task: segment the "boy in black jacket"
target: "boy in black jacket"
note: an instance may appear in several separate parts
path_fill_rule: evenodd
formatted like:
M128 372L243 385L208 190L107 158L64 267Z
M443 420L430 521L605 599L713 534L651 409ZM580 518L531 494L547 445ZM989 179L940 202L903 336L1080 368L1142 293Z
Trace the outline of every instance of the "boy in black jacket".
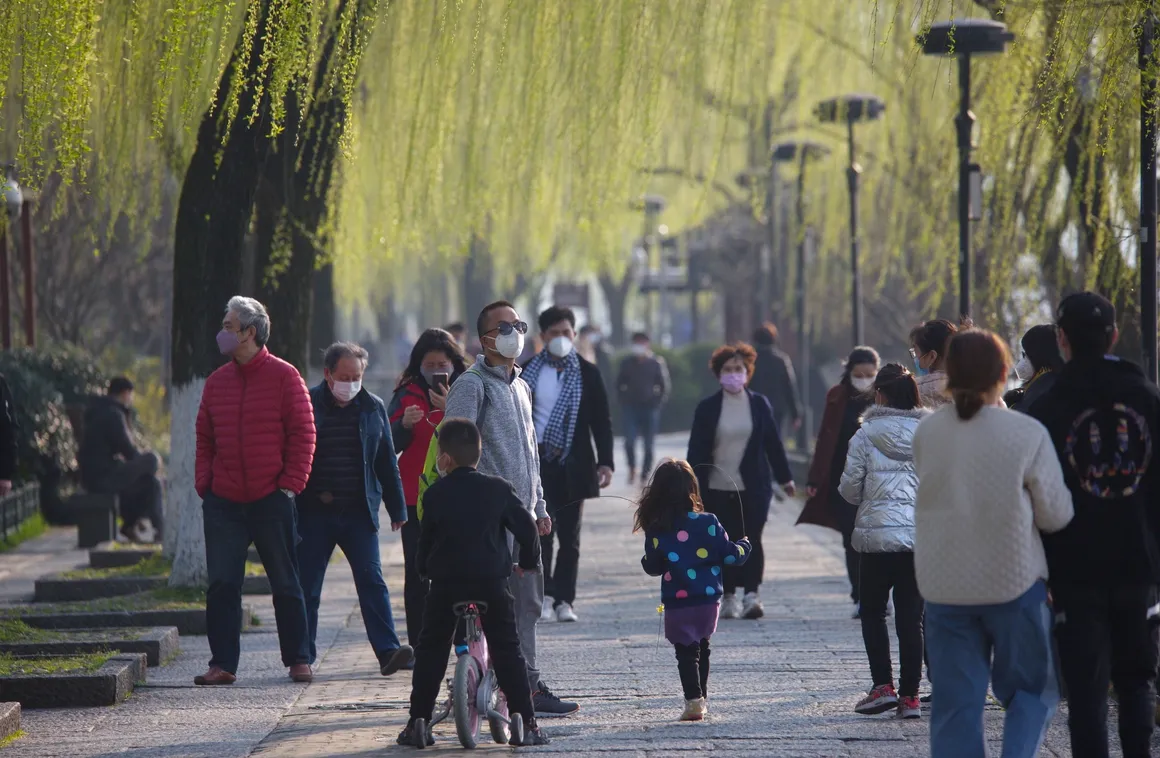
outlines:
M507 584L513 569L509 532L520 546L518 572L537 571L540 559L540 540L536 524L507 481L476 471L481 454L480 432L471 421L459 418L445 419L439 429L437 466L442 476L424 494L424 511L416 563L420 575L431 582L415 657L409 723L398 739L399 744L415 745L414 719L423 718L429 723L444 676L458 619L452 609L457 602L478 601L489 606L481 615L498 684L506 696L510 713L521 713L527 730L521 745L541 745L549 743L536 724L526 666L519 644L512 597ZM428 733L427 744L435 744Z
M1137 365L1110 355L1118 336L1115 309L1109 301L1096 293L1084 292L1065 297L1057 312L1058 343L1066 363L1057 373L1056 383L1027 410L1050 430L1074 504L1075 519L1062 531L1044 537L1062 670L1068 693L1069 723L1073 754L1087 758L1108 757L1107 704L1109 678L1119 695L1119 731L1124 756L1149 756L1154 714L1153 682L1157 671L1156 586L1160 578L1160 394Z

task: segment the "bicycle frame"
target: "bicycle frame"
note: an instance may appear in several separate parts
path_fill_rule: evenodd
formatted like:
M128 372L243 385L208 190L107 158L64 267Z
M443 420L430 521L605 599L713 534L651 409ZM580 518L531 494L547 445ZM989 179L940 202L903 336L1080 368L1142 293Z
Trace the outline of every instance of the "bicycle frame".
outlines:
M481 623L479 603L460 603L455 608L455 613L463 620L467 650L465 654L476 661L480 674L473 704L469 704L476 713L489 721L494 736L497 724L510 727L511 721L505 697L499 689L491 665L486 638ZM445 720L451 715L459 697L470 697L472 693L458 693L448 680L449 697L428 726L433 727ZM475 747L466 743L464 747Z

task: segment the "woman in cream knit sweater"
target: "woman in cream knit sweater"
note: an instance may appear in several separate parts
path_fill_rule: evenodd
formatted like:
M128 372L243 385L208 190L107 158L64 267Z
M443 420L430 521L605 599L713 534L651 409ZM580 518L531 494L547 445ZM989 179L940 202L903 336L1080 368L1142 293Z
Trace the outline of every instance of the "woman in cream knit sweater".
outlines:
M953 401L923 421L915 432L914 447L919 486L915 510L915 563L919 588L926 602L926 642L934 683L931 736L932 755L949 758L986 755L982 721L988 683L1007 710L1003 756L1035 756L1060 699L1051 642L1051 616L1047 603L1047 565L1039 532L1058 532L1070 522L1074 507L1047 430L1036 420L997 406L1012 363L1006 347L995 334L974 329L961 332L951 339L946 362L947 389Z

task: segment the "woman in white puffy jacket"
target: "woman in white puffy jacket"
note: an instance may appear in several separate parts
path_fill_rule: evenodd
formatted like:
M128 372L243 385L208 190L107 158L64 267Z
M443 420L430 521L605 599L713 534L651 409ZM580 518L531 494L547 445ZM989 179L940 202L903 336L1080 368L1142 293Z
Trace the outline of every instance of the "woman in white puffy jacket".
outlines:
M846 464L839 486L840 495L858 508L852 542L861 557L861 625L873 683L870 693L855 706L859 714L877 714L896 709L902 718L920 718L918 691L923 665L923 601L918 591L914 561L914 508L918 485L912 446L915 429L929 411L924 410L915 378L905 367L894 363L885 365L877 375L872 390L875 404L864 414L861 427L851 441ZM887 624L887 606L892 588L900 653L900 687L895 690Z

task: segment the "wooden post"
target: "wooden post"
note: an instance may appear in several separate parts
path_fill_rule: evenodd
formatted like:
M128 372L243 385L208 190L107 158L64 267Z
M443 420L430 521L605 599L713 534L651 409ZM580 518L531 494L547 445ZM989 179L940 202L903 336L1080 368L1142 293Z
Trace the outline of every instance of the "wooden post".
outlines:
M24 279L23 318L25 334L25 346L30 347L35 347L36 341L36 315L34 259L32 253L32 198L26 198L22 206L21 217L21 244L22 266Z

